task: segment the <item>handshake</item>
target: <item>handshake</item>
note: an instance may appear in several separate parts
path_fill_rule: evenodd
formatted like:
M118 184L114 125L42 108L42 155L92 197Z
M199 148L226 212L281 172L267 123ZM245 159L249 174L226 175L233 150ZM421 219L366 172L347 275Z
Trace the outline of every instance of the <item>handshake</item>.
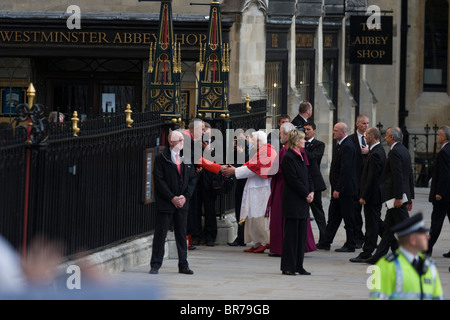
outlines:
M220 171L224 177L229 177L235 174L235 172L236 168L230 165L222 165Z

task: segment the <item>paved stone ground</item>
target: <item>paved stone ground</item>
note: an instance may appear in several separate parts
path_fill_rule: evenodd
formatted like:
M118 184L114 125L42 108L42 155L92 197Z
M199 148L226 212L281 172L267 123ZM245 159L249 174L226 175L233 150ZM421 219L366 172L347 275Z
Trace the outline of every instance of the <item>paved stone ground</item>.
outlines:
M305 300L367 300L368 294L366 283L369 276L367 269L369 265L350 263L349 259L356 256L360 250L353 253L338 253L333 250L341 247L345 241L345 231L342 223L330 251L318 251L305 254L304 268L311 272L312 276L283 276L280 271L280 258L270 257L266 254L244 253L242 247L216 246L212 247L198 246L196 250L190 251L188 258L191 268L195 271L194 275L178 275L177 260L169 259L165 260L157 276L148 274L149 263L110 276L112 281L124 288L134 287L140 289L157 286L157 298L167 300ZM437 264L444 290L444 296L447 300L450 296L450 259L441 256L450 250L450 225L446 219L440 238L434 248L433 258ZM423 212L428 227L430 223L432 206L427 200L429 189L416 189L416 200L412 213ZM312 220L313 233L318 238L317 224ZM329 201L324 199L325 210L327 210Z

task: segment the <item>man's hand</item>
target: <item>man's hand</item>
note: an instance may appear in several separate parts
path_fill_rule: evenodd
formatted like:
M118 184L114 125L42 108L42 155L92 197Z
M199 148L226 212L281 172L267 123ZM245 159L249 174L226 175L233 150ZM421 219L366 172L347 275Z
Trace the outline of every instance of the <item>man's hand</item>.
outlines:
M186 198L182 195L180 196L176 196L171 199L172 204L178 209L182 208L186 202Z
M411 200L411 203L407 203L406 206L408 211L412 211L413 205L413 200Z
M395 199L394 204L394 208L400 208L403 204L403 200L401 199Z
M361 149L361 153L364 155L370 154L369 153L370 150L369 147L365 146L362 146Z

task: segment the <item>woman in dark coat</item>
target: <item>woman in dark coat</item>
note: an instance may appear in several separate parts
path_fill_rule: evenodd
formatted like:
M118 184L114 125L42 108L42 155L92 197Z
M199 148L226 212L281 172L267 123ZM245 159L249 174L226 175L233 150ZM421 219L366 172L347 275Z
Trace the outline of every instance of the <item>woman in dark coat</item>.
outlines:
M302 275L311 275L303 268L303 264L307 234L307 224L309 216L309 203L313 202L314 192L313 184L306 165L300 150L305 147L305 136L303 132L298 130L293 130L289 134L286 153L282 161L281 165L285 183L282 195L282 214L285 219L285 229L284 233L281 263L281 270L284 275L293 275L297 272Z

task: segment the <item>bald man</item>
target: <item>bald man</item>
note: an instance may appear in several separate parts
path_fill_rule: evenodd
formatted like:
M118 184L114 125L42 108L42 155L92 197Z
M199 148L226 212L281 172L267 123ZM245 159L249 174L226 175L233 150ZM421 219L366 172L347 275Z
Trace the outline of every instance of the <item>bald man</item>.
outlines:
M188 274L193 274L193 272L189 267L187 259L187 248L186 235L187 221L190 199L194 191L196 179L195 167L191 164L185 164L180 156L180 152L184 146L184 137L182 133L177 131L171 131L168 137L169 147L156 156L154 166L154 180L156 207L157 211L155 221L155 230L153 240L150 274L156 274L163 263L165 239L172 219L179 261L178 263L179 273Z
M355 236L354 199L357 195L356 153L354 144L348 137L348 128L346 124L342 122L335 125L333 131L333 139L337 141L337 146L332 159L329 176L331 187L331 198L328 215L328 222L325 233L324 241L318 243L317 248L320 249L329 250L340 224L344 220L346 235L346 241L342 247L334 251L339 252L355 252Z

